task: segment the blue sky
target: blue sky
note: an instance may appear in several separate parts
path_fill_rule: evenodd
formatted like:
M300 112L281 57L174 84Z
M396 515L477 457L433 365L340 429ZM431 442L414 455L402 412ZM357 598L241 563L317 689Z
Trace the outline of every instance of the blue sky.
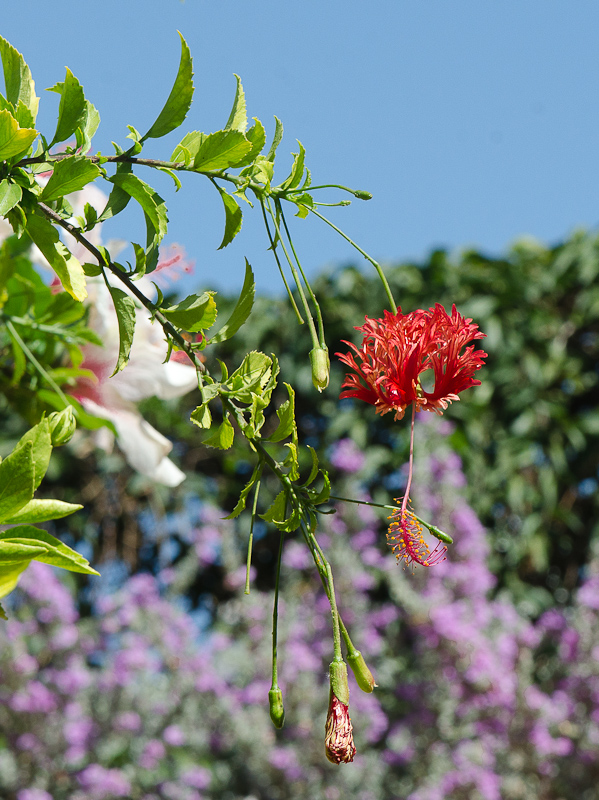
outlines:
M557 242L578 226L595 226L599 215L599 47L599 4L592 0L485 0L305 0L295 3L276 0L150 0L20 0L2 9L0 33L25 55L43 98L40 125L53 126L58 97L41 91L61 79L68 64L103 117L95 147L111 153L111 139L125 145L127 123L143 131L153 121L169 92L179 62L178 28L188 40L194 59L196 93L193 108L179 135L150 143L143 154L166 158L186 130L216 130L225 124L235 91L234 72L242 76L250 115L259 117L272 135L274 113L284 122L285 134L277 161L282 178L301 139L315 183L337 182L373 192L373 200L330 211L330 217L382 263L421 258L434 247L479 247L492 254L500 253L517 237L528 233L548 243ZM280 278L269 253L258 210L247 209L243 230L231 247L218 253L224 217L217 195L204 178L188 176L176 197L167 178L155 182L169 205L171 222L168 240L181 242L196 262L195 284L232 291L241 284L245 255L252 262L261 290L279 292ZM344 242L315 219L294 220L294 235L306 270L311 275L323 267L362 259ZM141 214L133 213L107 233L139 241L145 236Z

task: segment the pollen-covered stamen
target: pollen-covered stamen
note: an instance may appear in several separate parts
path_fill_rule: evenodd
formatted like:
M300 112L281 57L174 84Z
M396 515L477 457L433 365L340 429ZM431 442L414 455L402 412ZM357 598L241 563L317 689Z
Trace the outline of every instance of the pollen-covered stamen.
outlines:
M398 508L389 518L391 522L387 534L387 541L394 552L398 561L402 560L408 565L415 563L425 566L433 566L445 560L447 547L438 542L432 552L425 540L422 526L414 514L410 511L404 508L402 503L402 508Z

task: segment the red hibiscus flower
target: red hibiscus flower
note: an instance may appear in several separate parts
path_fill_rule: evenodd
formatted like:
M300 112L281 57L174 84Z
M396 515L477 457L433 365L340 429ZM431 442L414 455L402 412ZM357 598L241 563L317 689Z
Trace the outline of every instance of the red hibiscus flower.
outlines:
M426 311L420 309L404 315L399 308L396 315L385 310L383 319L365 318L365 325L355 328L363 332L364 336L360 349L350 342L345 342L354 351L345 354L337 353L341 361L355 372L346 374L340 398L356 397L375 406L377 413L384 414L394 410L396 421L403 417L408 406L414 403L414 411L427 410L442 414L450 402L459 399L458 394L465 389L481 383L472 376L483 364L487 354L471 345L462 350L470 342L485 336L472 321L461 316L453 305L451 317L439 303ZM421 375L431 369L435 382L429 392L422 384Z

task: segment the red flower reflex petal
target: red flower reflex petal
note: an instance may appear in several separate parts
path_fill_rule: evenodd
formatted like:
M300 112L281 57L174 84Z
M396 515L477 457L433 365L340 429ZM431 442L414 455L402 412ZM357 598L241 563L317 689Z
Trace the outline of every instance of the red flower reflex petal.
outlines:
M365 325L355 328L364 334L361 348L346 341L353 352L335 354L355 372L346 374L340 398L355 397L375 406L377 413L384 414L394 410L396 421L403 417L408 406L414 402L416 411L427 410L442 414L450 402L459 399L458 394L465 389L481 383L472 376L483 364L487 354L471 345L461 352L467 343L485 336L471 320L461 316L453 305L451 317L439 303L434 308L420 309L404 315L399 308L396 315L385 310L383 319L365 318ZM425 391L420 382L420 375L429 369L433 371L435 382L432 391Z
M388 518L392 520L387 533L387 541L396 555L398 562L403 559L406 565L416 563L427 567L435 565L446 559L447 547L438 542L432 553L424 538L422 527L415 516L411 511L399 508Z

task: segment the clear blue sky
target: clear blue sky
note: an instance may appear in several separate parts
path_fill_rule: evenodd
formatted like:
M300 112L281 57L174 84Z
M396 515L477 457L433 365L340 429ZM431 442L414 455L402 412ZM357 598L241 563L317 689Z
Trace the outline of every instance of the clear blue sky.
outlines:
M375 199L332 211L330 216L381 262L423 258L430 248L476 246L496 255L521 234L531 234L548 243L559 241L577 226L595 226L599 215L599 3L593 0L313 0L79 0L3 2L0 33L25 55L43 98L40 124L53 125L58 97L41 91L61 79L68 64L103 117L95 146L110 153L112 139L124 145L127 123L145 130L168 95L178 65L180 29L194 56L196 99L183 130L218 130L226 121L235 89L234 72L242 76L250 115L259 117L272 135L274 113L282 119L286 133L278 157L281 178L299 138L307 149L307 162L316 183L338 182L371 191ZM226 251L216 252L222 236L223 213L215 193L204 179L187 176L183 190L175 196L168 181L157 182L169 206L171 221L169 240L181 242L196 261L196 273L202 285L234 290L242 280L244 255L253 263L261 290L279 291L280 279L268 252L258 212L248 208L242 233ZM327 265L361 259L349 246L313 218L294 225L300 252L309 274ZM140 241L144 237L142 214L134 214L112 233ZM172 137L149 144L146 154L167 158L175 142Z

